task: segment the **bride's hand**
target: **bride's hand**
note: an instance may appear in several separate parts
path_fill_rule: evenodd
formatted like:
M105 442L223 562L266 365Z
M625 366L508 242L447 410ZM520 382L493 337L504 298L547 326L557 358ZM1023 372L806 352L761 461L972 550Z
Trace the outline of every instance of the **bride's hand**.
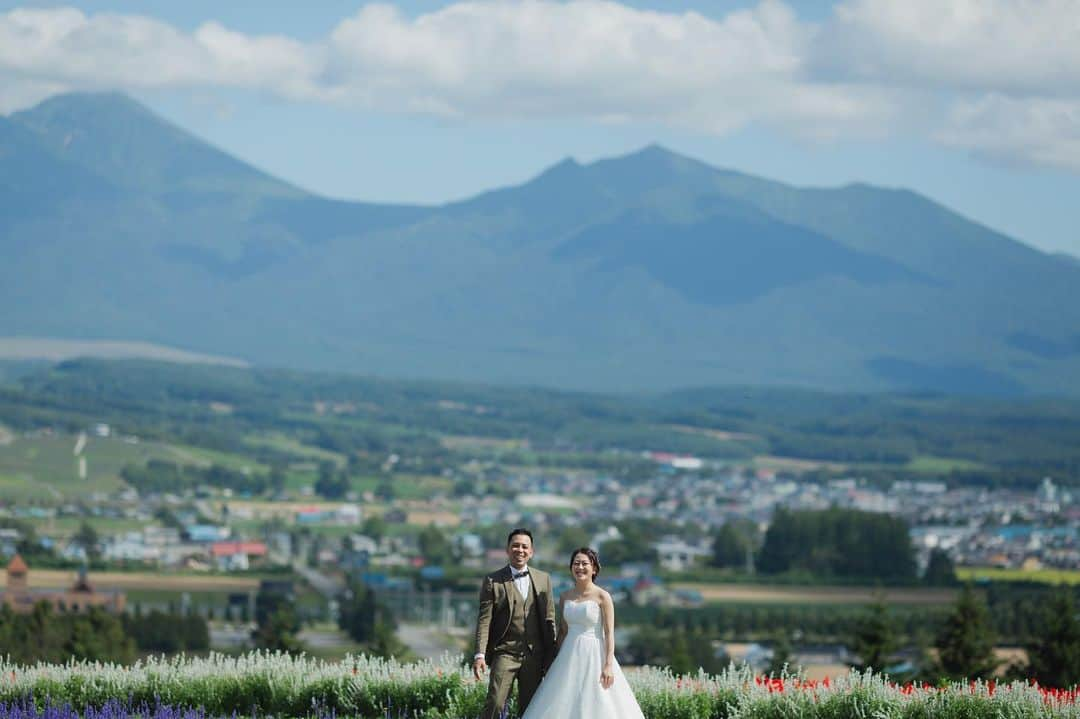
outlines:
M602 688L607 689L613 685L614 679L614 674L610 664L605 664L601 673L600 681Z

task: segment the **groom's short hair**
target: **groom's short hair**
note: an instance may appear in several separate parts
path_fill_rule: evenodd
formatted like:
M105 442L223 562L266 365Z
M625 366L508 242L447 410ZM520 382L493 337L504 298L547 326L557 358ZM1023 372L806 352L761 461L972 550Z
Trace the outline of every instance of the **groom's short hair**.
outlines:
M514 536L523 535L529 537L531 545L534 543L533 536L530 530L523 528L514 528L509 534L507 538L507 546L510 545Z

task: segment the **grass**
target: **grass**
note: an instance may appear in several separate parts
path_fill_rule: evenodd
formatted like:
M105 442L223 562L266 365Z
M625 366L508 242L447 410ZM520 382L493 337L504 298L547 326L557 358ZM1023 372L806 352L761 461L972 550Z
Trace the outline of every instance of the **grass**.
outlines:
M957 567L956 574L959 580L966 581L1023 582L1034 582L1055 585L1063 584L1070 585L1080 585L1080 570L1050 569L1036 569L1032 570L1016 569L970 567Z
M140 530L148 524L146 522L136 519L101 517L59 517L51 519L37 521L37 529L46 531L50 536L69 537L75 534L84 521L96 530L101 537L120 533Z
M278 433L265 433L267 434L252 435L245 438L245 444L257 448L263 447L280 451L296 456L313 460L317 462L324 461L330 461L339 467L343 467L346 462L345 456L340 453L305 444L298 440Z
M682 583L673 583L671 588L699 591L705 601L712 604L822 604L837 605L841 604L864 605L873 602L877 592L884 591L887 603L898 605L947 605L955 600L956 591L949 589L925 589L893 588L882 590L872 587L821 587L773 585Z
M911 459L904 468L912 472L930 474L946 474L956 471L973 471L987 469L986 465L966 459L934 456L930 455L919 455Z
M174 462L205 467L217 465L230 469L263 473L269 471L269 467L256 461L248 456L186 445L158 445L165 454L164 458Z
M149 443L131 443L115 438L89 438L83 451L87 461L87 480L80 479L77 473L78 463L73 451L76 440L71 436L49 436L31 438L19 437L9 444L0 445L0 496L9 501L60 501L80 498L101 492L113 492L125 486L118 473L128 463L142 463L152 458L166 458L167 454L160 445Z
M96 493L112 493L125 487L119 473L128 464L143 464L152 459L202 466L217 464L235 469L263 472L269 469L245 456L200 448L151 442L132 442L117 438L88 437L82 455L87 459L87 480L78 477L78 462L74 452L76 437L69 435L37 437L8 437L12 441L0 445L0 497L9 502L57 503L85 498Z
M141 606L145 611L155 608L161 609L174 608L178 611L184 594L188 596L189 606L197 608L213 607L214 611L220 613L229 603L229 595L235 593L247 593L243 590L229 591L174 591L151 589L130 589L125 591L127 607Z

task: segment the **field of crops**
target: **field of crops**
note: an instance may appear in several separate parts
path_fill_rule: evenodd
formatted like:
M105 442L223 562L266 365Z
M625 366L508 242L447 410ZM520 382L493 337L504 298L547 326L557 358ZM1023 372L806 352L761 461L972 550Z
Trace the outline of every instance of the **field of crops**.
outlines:
M957 567L956 572L957 578L963 581L1024 582L1032 582L1055 585L1061 584L1074 585L1080 584L1080 571L1076 570L1046 568L1042 569L1015 569L976 567Z
M180 658L148 661L129 667L78 663L25 667L0 662L0 719L200 719L231 716L266 717L361 717L367 719L472 719L478 715L486 689L451 659L405 665L357 655L332 663L301 657L253 653L237 657ZM904 719L977 719L983 717L1080 718L1076 692L1046 689L1023 682L1004 684L965 682L939 687L890 684L877 675L855 673L834 681L811 682L798 677L770 678L756 677L745 668L733 668L718 676L674 676L666 671L646 668L627 673L647 719L759 719L787 717L823 718L874 717Z

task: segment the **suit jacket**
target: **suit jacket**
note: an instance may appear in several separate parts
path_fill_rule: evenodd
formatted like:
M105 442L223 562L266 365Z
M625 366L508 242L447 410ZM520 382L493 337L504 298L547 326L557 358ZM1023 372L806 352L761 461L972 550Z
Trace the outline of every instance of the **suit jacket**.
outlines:
M494 648L505 635L510 626L512 615L512 601L518 601L510 567L506 566L485 576L479 592L479 610L475 636L475 654L483 653L490 663ZM529 571L535 595L536 609L541 621L543 641L541 663L545 670L554 658L556 635L555 603L549 574L529 566Z

